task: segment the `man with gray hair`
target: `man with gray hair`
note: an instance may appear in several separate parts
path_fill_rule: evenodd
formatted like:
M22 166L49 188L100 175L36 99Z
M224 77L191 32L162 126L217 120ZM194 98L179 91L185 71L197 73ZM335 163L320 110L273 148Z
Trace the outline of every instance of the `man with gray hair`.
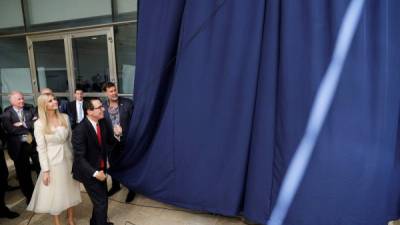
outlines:
M11 107L3 113L3 125L8 137L8 152L15 165L17 177L18 181L19 181L21 190L26 198L28 204L30 200L33 192L33 184L30 167L29 156L30 152L34 151L33 146L33 123L36 118L34 108L26 106L24 97L22 93L18 91L12 91L9 96Z

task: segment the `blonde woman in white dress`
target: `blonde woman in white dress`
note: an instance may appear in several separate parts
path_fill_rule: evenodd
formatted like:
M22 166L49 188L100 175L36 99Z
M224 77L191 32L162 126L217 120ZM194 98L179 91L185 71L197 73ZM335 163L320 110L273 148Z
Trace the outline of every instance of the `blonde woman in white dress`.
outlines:
M39 159L41 167L41 171L36 184L33 195L27 209L39 213L48 213L54 216L54 225L61 225L59 216L63 211L67 210L68 220L68 225L75 225L73 211L73 207L81 202L80 189L79 182L73 179L71 172L72 168L72 158L71 131L68 116L58 111L58 103L53 95L40 95L38 99L38 106L39 118L34 125L34 134L37 144L37 150L39 154Z

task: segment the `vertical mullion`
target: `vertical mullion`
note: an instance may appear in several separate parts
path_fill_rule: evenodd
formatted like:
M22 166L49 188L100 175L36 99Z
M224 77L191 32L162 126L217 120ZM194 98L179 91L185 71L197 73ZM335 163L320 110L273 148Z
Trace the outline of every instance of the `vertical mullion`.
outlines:
M110 77L110 81L114 83L118 86L117 81L116 67L115 50L115 46L114 44L115 42L113 30L113 27L110 27L108 32L107 35L107 41L108 53L109 69Z
M69 93L69 99L71 100L73 99L73 95L75 88L75 75L73 54L72 39L72 35L66 35L64 38L64 42L66 58L67 74Z
M32 91L34 96L34 102L36 102L36 100L39 94L38 87L36 67L34 55L33 43L31 39L27 36L26 38L28 55L29 63L30 64L31 78Z
M24 31L27 32L28 32L29 28L31 24L30 23L29 10L27 0L21 0L21 8L23 17L24 27Z
M118 13L118 5L117 0L110 0L111 2L111 9L112 17L112 21L115 22L117 21Z

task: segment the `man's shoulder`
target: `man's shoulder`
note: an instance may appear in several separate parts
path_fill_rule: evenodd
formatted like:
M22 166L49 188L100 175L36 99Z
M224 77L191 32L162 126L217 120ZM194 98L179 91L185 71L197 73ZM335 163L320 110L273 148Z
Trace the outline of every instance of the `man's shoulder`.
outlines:
M76 131L83 132L88 132L87 122L87 118L84 118L81 122L76 125L73 131L74 132L78 132Z
M4 109L4 113L9 111L14 108L10 105L5 108Z
M24 110L30 110L35 108L34 105L27 103L25 103L23 107Z
M120 97L119 100L120 104L125 105L131 106L133 105L133 101L131 99L123 97Z
M67 106L69 110L73 109L76 105L76 101L74 100L69 102L68 101Z
M10 116L13 109L11 106L9 106L5 108L3 114L2 115L3 117L7 117Z

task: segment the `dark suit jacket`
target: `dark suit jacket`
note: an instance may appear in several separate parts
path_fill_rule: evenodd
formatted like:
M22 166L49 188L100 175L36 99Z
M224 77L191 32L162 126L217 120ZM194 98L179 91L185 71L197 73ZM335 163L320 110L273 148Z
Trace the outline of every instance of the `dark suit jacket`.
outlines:
M132 117L133 107L133 101L129 99L121 97L119 97L118 100L119 108L120 124L122 128L123 133L122 134L121 140L121 144L124 145L127 136L131 118ZM105 113L104 116L109 126L112 127L112 122L110 116L108 112L109 104L108 100L103 102L103 105L105 109Z
M72 171L75 179L81 182L88 182L93 181L97 178L92 177L95 172L100 170L100 162L102 158L106 163L109 154L117 143L118 141L113 137L113 132L104 119L99 121L101 131L102 139L102 145L100 146L97 139L97 135L95 130L90 121L86 117L74 128L72 136L72 142L74 153L74 159ZM108 171L105 169L105 173Z
M36 119L35 109L31 105L26 105L23 107L23 111L25 118L25 122L27 127L22 126L16 127L13 124L20 121L16 112L12 107L7 107L2 115L3 126L8 138L8 147L10 156L12 159L16 159L20 152L21 146L21 135L31 133L33 137L33 130L34 126L33 125Z
M77 117L78 119L77 114L76 106L76 102L75 100L70 102L69 101L67 108L67 113L69 116L70 120L71 128L74 129L78 123L77 122Z

